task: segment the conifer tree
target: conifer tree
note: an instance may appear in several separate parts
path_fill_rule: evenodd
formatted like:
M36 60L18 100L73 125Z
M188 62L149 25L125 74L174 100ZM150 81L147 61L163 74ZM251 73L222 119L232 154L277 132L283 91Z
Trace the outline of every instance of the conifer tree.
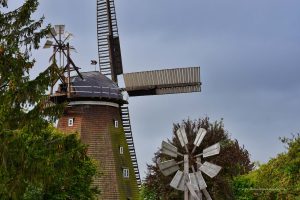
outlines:
M20 8L6 12L7 0L0 0L0 199L93 199L98 191L91 186L93 177L96 173L96 166L93 161L87 155L87 147L80 142L76 135L63 135L50 125L58 118L63 109L63 105L53 105L45 104L47 97L47 91L54 77L51 77L49 68L42 72L34 79L30 77L30 70L33 70L35 66L35 61L31 56L31 51L38 48L40 41L49 31L49 26L43 27L43 17L37 20L32 19L32 15L36 10L39 4L37 0L26 0Z

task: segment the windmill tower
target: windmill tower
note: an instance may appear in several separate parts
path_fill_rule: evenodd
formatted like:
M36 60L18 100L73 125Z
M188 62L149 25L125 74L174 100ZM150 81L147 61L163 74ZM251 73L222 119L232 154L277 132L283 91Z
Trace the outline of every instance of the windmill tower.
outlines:
M89 145L88 154L99 161L102 173L101 176L95 179L95 183L101 190L101 199L109 200L124 199L138 199L138 189L141 183L135 150L133 141L127 100L123 98L123 92L127 92L130 97L135 96L140 96L195 92L200 92L200 67L195 67L172 69L150 71L131 73L123 73L120 45L114 0L97 0L97 31L99 62L100 71L94 71L78 73L72 76L69 69L73 69L76 71L79 69L70 58L67 58L69 66L58 67L67 75L61 75L61 82L58 89L51 97L52 101L59 103L67 101L68 105L58 123L58 128L67 133L78 132L83 142ZM123 75L125 84L125 88L119 88L118 83L118 75Z

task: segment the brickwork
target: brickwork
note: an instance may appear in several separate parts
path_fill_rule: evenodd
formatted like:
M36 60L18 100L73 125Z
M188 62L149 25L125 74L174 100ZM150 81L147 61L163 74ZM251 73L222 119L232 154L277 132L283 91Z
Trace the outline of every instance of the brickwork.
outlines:
M90 155L98 161L100 165L101 176L95 179L95 184L100 187L101 193L101 199L106 200L111 200L124 199L120 197L120 185L124 184L120 183L120 175L118 174L120 170L120 166L116 163L116 159L119 155L114 155L114 151L113 146L117 146L112 144L112 140L109 128L114 126L114 118L121 122L121 117L119 108L114 107L110 106L98 105L78 105L76 106L68 107L63 115L59 121L58 126L59 129L67 133L69 133L77 131L80 135L81 139L84 143L89 145L88 150L88 154ZM74 118L74 126L68 126L68 118Z

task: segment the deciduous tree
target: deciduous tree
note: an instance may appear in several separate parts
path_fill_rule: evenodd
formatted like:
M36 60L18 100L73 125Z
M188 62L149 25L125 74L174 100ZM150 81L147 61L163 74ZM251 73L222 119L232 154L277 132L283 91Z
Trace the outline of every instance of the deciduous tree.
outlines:
M250 161L248 152L244 147L239 145L238 141L230 139L229 134L224 130L223 120L210 123L209 118L205 118L194 121L188 120L183 121L182 124L174 124L172 139L169 142L176 146L181 153L184 153L184 149L182 148L178 139L175 134L180 125L184 125L187 133L188 140L192 142L188 143L188 148L191 153L193 146L193 142L199 128L206 128L207 133L200 147L196 152L196 154L201 153L201 149L205 148L218 142L221 142L221 151L219 155L208 158L207 161L214 163L222 167L222 169L218 176L212 179L204 175L204 177L207 183L209 192L214 199L233 199L233 194L231 184L234 177L248 172L253 169L253 165ZM183 195L181 191L177 191L169 186L173 176L164 177L157 166L157 159L164 159L164 155L157 151L153 159L153 164L148 165L148 170L144 185L144 191L148 191L142 196L146 199L161 199L165 200L172 199L182 199ZM147 195L151 193L151 196Z
M300 135L295 135L291 138L285 138L281 139L286 146L288 151L277 155L277 157L271 159L268 163L261 165L258 169L253 171L248 174L241 176L237 177L234 182L234 190L236 199L251 199L255 200L274 199L274 200L281 199L287 199L289 200L300 199Z

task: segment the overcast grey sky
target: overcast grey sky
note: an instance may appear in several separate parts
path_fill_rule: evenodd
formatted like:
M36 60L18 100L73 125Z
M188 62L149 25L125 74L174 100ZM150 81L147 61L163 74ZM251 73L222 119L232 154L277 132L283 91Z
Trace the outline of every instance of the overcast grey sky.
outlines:
M300 70L299 66L300 62L300 0L254 0L250 1L232 0L150 0L115 0L124 69L125 72L129 72L178 67L201 66L202 92L200 93L130 98L130 112L134 138L140 170L143 177L146 169L146 163L150 163L154 153L158 148L162 140L172 136L172 124L188 118L193 119L208 116L213 120L224 118L225 127L229 133L248 149L253 161L266 162L284 149L278 138L298 132L300 127ZM95 69L89 65L92 58L97 60L96 25L96 0L83 1L75 0L43 0L36 16L45 15L47 23L66 25L66 29L76 35L72 42L79 52L72 57L84 71ZM47 66L51 50L41 50L33 54L37 59L40 71ZM23 1L11 1L12 4Z

